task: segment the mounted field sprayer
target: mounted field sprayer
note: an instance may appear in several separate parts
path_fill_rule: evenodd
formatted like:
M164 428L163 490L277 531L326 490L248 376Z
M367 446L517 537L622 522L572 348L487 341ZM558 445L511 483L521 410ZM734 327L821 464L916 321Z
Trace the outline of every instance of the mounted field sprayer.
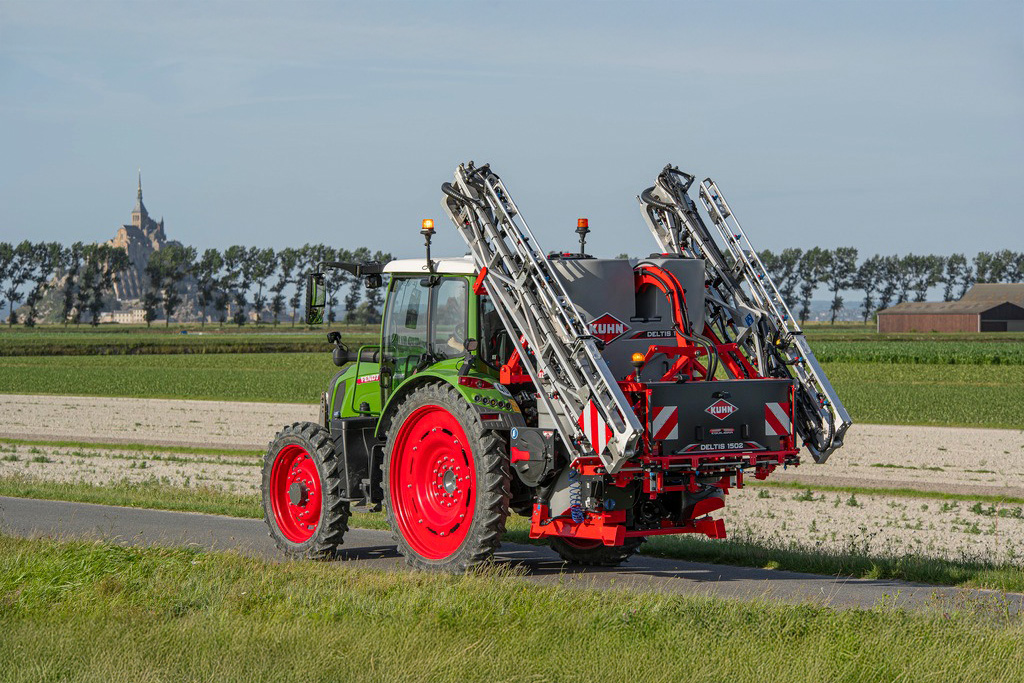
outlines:
M471 251L467 257L432 259L433 221L424 221L426 258L377 263L323 263L324 268L343 269L377 287L390 276L380 343L350 352L336 331L328 334L339 371L322 396L320 424L298 423L282 429L267 451L263 476L263 505L271 534L283 552L296 556L331 558L342 541L351 504L384 508L398 549L413 566L460 571L489 558L500 543L510 511L530 518L530 538L544 538L563 559L584 564L617 565L630 556L648 536L691 532L724 539L724 522L711 516L749 473L762 480L779 466L800 464L798 437L819 464L840 446L851 421L790 313L714 182L700 183L698 197L719 238L715 238L688 194L694 177L668 166L638 199L661 251L637 262L586 255L587 220L579 221L580 253L544 253L498 175L471 162L456 169L453 182L442 185L442 205ZM326 278L318 271L307 280L307 323L322 323Z

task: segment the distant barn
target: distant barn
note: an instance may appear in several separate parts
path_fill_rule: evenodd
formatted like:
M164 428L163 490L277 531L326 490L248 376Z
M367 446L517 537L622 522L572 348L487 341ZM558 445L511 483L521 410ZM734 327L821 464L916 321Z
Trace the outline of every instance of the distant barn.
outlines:
M991 332L1024 331L1024 283L1012 284L975 284L959 301L947 302L905 302L879 312L877 316L878 331L882 333L907 332Z

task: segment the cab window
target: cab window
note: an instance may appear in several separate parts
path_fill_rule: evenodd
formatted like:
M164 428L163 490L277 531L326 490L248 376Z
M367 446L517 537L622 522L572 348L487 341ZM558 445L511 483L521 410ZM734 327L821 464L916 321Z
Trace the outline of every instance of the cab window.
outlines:
M396 278L393 285L385 321L384 332L385 355L394 359L395 380L400 381L413 373L427 346L427 309L431 290L420 285L420 278Z

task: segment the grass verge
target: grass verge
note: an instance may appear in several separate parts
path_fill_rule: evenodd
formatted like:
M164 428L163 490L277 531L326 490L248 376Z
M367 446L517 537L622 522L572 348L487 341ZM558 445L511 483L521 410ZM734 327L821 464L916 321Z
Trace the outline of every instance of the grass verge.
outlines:
M675 680L684 666L687 680L1012 680L1024 667L1024 622L993 605L984 618L965 612L912 614L892 609L844 610L653 593L591 591L528 585L506 569L459 577L405 572L380 572L358 567L316 563L269 563L229 554L162 549L127 549L109 545L0 538L0 651L6 652L2 679L32 681L79 679L114 681L163 680L410 680L575 680L580 670L597 670L608 680Z
M873 557L854 552L826 552L795 547L790 548L732 540L711 540L690 536L654 537L643 546L642 553L654 556L704 562L873 579L893 579L942 585L1024 592L1024 569L1007 564L997 564L968 559L950 560L911 556L899 557ZM180 488L153 481L138 483L123 482L102 486L85 483L64 483L40 481L19 476L0 478L0 495L215 514L249 518L262 518L262 507L258 496L232 494L209 488ZM528 520L514 515L509 518L505 539L511 543L542 544L528 538ZM388 528L382 514L354 513L349 522L351 527L380 529Z

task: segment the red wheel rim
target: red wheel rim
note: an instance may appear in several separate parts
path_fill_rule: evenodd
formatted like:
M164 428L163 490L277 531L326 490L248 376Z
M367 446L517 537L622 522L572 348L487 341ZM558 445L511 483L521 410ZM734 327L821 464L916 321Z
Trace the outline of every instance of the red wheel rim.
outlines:
M475 501L475 474L472 451L464 431L457 419L446 410L437 406L423 406L414 411L399 429L393 448L389 473L390 505L402 536L417 554L428 559L443 559L455 553L464 541L471 525Z
M319 473L315 463L305 448L299 445L285 445L278 453L271 468L270 489L270 502L277 526L285 537L295 543L303 543L312 537L319 523L321 512L322 493Z

